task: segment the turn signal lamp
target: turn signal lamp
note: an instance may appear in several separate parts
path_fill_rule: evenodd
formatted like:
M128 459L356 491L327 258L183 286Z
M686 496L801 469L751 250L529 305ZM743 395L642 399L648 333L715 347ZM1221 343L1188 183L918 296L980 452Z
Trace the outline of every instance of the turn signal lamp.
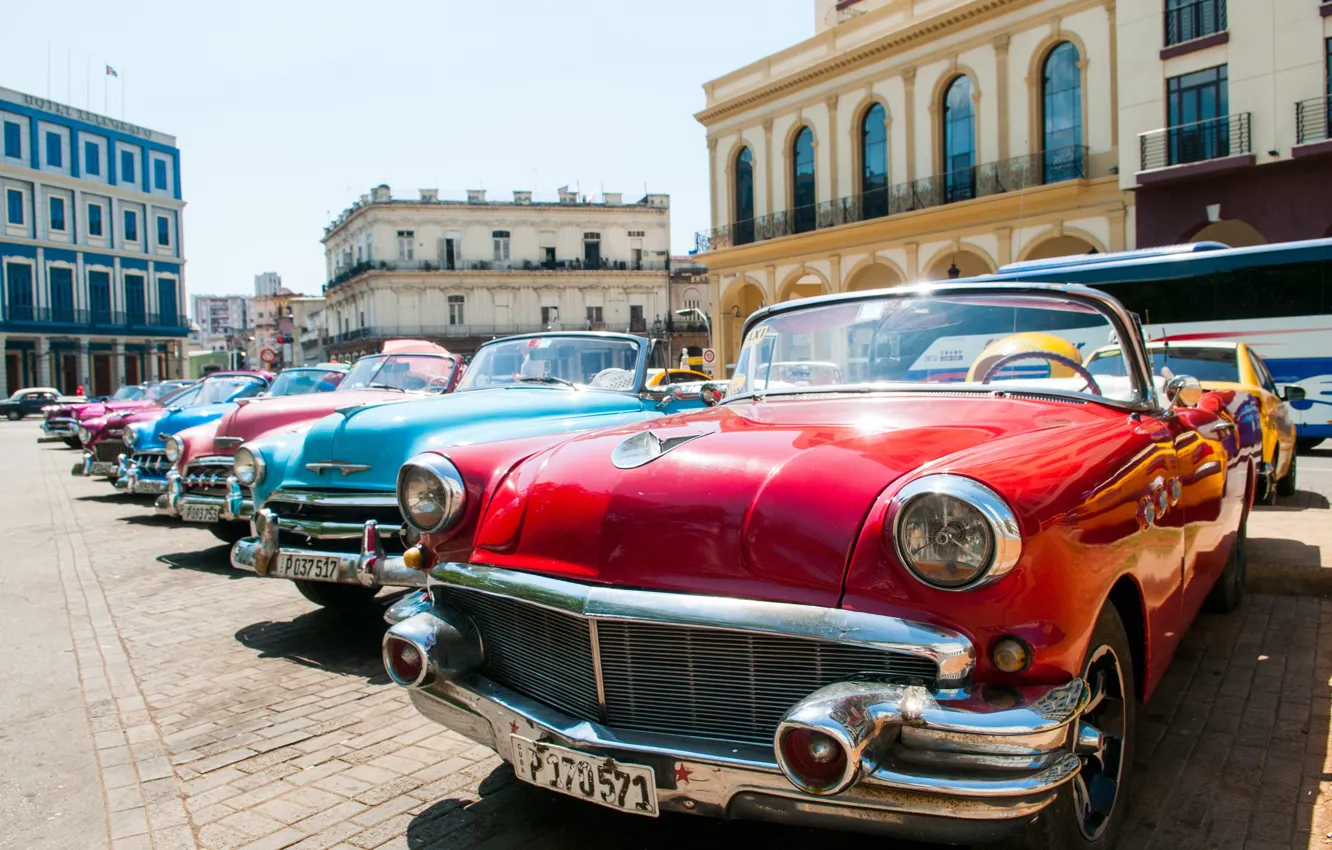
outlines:
M403 555L403 562L406 567L418 570L422 569L425 560L423 556L422 546L419 544L406 549Z
M1012 674L1021 673L1030 666L1032 659L1032 653L1029 646L1023 641L1014 637L1004 637L995 642L991 650L991 658L996 668L1003 672Z

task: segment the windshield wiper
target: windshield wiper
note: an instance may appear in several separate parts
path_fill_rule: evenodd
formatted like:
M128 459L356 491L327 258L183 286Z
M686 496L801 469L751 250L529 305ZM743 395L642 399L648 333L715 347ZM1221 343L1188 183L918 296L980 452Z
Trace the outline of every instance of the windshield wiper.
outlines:
M404 388L397 386L384 383L373 382L366 385L370 388L393 390L406 393Z
M578 389L578 385L571 381L555 376L521 376L516 379L521 382L564 385L574 389Z

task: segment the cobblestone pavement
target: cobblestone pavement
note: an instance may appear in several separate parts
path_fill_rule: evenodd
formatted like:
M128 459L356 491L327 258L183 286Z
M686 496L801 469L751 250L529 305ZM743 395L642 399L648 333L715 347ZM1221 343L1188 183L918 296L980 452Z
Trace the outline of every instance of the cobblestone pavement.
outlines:
M107 483L68 476L74 453L33 444L36 428L0 425L0 451L9 487L49 502L55 557L36 561L62 592L106 813L106 832L113 848L487 848L669 848L744 845L783 848L847 845L847 836L668 815L654 822L546 794L517 782L493 753L422 719L383 674L377 655L382 622L343 620L310 606L289 584L231 571L223 548L205 531L155 519L146 503L114 495ZM1122 848L1302 848L1332 844L1332 762L1329 758L1329 681L1332 677L1332 602L1302 597L1254 597L1235 615L1202 617L1188 633L1159 693L1143 714L1130 827ZM12 846L102 847L108 839L88 826L66 827L53 818L49 835ZM12 537L14 516L2 515L0 533ZM74 801L56 798L43 804L58 811ZM16 570L21 562L10 559L0 571Z

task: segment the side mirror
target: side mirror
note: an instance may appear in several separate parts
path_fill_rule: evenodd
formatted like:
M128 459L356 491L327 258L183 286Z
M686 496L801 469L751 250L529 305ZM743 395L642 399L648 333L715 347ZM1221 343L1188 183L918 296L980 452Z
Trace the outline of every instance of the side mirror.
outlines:
M664 396L657 409L664 409L672 402L699 399L707 406L711 407L719 403L724 394L721 387L712 383L703 383L699 384L670 384L664 388Z
M1281 398L1288 402L1305 400L1307 394L1305 389L1298 386L1288 385L1282 388Z
M1195 407L1201 399L1204 390L1196 378L1186 375L1180 375L1170 379L1165 386L1166 411L1181 407Z

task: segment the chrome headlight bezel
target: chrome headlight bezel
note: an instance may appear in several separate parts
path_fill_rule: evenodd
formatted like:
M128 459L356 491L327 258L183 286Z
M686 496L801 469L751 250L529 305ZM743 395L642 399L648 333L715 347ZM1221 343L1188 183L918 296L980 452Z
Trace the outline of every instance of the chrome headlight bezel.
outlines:
M1003 498L990 488L972 479L950 474L926 475L907 484L891 500L884 531L891 536L894 552L901 563L914 578L933 589L945 591L970 591L992 583L1003 577L1016 566L1022 552L1022 540L1016 516ZM918 570L915 561L904 545L903 524L914 501L927 496L938 496L953 499L963 503L980 515L990 536L990 560L978 569L975 575L963 583L954 585L936 583Z
M399 509L407 525L423 534L443 532L457 525L465 512L466 502L466 489L461 474L453 463L445 457L431 453L422 453L410 459L399 468L396 491ZM410 478L418 475L426 477L427 482L438 487L439 519L429 525L419 521L419 514L413 514L407 503L406 488Z
M166 441L164 450L167 460L171 463L176 463L180 458L182 454L182 446L180 441L175 436L171 436Z
M93 438L93 435L90 429L85 426L80 426L77 433L80 444L86 446L90 444Z
M241 485L248 487L252 487L262 482L266 472L266 463L261 452L253 449L246 445L242 445L237 450L233 458L233 474Z
M125 427L123 431L123 441L128 449L133 450L139 434L139 427L136 423Z

